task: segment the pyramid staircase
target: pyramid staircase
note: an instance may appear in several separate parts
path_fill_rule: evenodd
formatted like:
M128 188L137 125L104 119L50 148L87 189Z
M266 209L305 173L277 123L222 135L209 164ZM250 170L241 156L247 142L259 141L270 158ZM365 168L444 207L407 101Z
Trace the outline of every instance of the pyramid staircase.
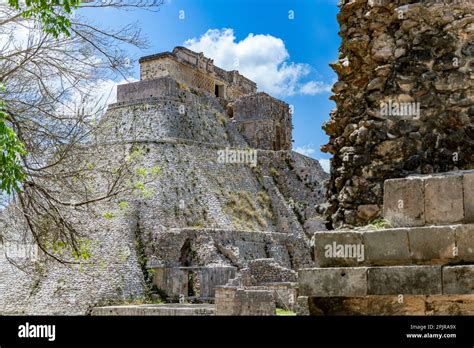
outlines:
M314 260L317 267L299 270L298 314L323 315L474 315L474 170L426 175L418 175L400 179L391 179L384 182L384 219L379 226L367 226L361 229L316 232L314 238Z

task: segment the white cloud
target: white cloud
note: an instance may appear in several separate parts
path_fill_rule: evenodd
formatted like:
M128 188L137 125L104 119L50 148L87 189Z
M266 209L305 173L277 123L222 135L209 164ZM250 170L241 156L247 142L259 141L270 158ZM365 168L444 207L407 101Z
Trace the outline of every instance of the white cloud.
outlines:
M294 151L306 156L311 157L315 153L315 149L310 145L304 145L295 148Z
M32 21L26 20L22 20L20 25L14 21L0 25L0 53L3 55L26 48L29 40L33 40L38 37L38 30L35 29ZM12 10L7 6L3 5L0 0L0 22L11 18L16 12Z
M320 159L318 160L321 165L321 166L326 173L330 173L330 160L328 159Z
M321 93L330 92L332 87L330 84L326 84L320 81L311 81L302 85L300 89L300 93L302 94L309 95L313 95Z
M185 41L183 45L194 51L203 52L205 56L212 58L217 66L227 70L239 70L239 72L257 83L259 89L278 96L288 96L298 94L312 95L329 91L328 87L321 81L312 81L304 83L300 81L311 73L311 68L308 64L291 62L289 54L282 39L270 35L258 34L250 34L241 41L236 41L233 29L210 29L198 38L193 38Z

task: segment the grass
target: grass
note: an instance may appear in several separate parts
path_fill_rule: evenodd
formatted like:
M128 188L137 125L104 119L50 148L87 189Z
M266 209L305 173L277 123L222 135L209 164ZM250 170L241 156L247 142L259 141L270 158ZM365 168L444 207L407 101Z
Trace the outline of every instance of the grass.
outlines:
M277 308L276 311L276 315L279 316L296 316L296 313L292 311L279 308Z
M234 228L253 230L258 229L264 229L268 227L267 218L272 218L272 214L268 207L261 207L256 205L256 200L261 205L265 202L269 202L269 197L263 192L257 194L257 200L254 199L252 194L246 191L239 191L235 192L229 191L224 193L226 200L226 205L224 209L226 213L232 216Z
M378 219L374 220L368 225L376 229L382 229L389 228L393 227L393 226L390 221L380 218Z

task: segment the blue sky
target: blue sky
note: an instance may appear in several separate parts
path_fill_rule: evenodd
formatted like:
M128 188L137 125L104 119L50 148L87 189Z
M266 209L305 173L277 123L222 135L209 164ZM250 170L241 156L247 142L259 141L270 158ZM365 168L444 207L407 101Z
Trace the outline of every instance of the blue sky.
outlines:
M108 9L80 11L93 20L107 26L111 27L137 21L150 43L150 48L143 51L130 49L130 55L134 58L163 51L171 51L175 46L182 45L202 52L214 59L216 65L229 70L236 69L257 82L260 90L266 91L293 106L294 140L294 148L316 159L329 159L328 155L320 152L319 147L328 141L321 127L322 123L329 118L329 112L336 106L330 99L330 87L337 77L328 64L336 60L340 41L336 16L338 11L337 0L169 0L158 12L139 11L127 12ZM137 63L134 78L139 78Z

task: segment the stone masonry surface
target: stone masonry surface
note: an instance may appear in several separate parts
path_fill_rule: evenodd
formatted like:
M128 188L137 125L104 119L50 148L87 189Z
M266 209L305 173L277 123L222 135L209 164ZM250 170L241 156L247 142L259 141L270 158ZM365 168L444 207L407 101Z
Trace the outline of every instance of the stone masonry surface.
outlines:
M333 155L331 162L332 170L327 193L329 207L326 213L333 227L337 228L347 225L363 225L381 215L384 179L401 178L413 173L424 174L474 168L474 104L474 59L474 3L470 0L442 1L420 0L344 0L339 2L340 10L338 18L342 40L338 61L332 65L338 76L338 81L333 87L333 99L337 106L323 127L330 138L323 150ZM413 209L413 218L416 222L424 216ZM427 215L428 219L444 219L441 215L435 216ZM412 191L414 200L419 192Z
M69 208L62 212L81 233L81 238L88 243L90 259L77 265L60 264L39 253L37 259L13 260L21 267L21 271L0 254L0 314L87 314L93 307L122 304L145 298L151 285L148 274L154 269L190 269L183 274L192 274L192 268L204 270L203 279L210 279L218 274L218 269L236 269L237 276L252 260L272 258L275 265L270 268L282 272L260 280L294 282L294 270L312 265L309 236L321 227L316 205L323 202L324 192L323 182L327 177L316 160L290 151L291 121L285 104L268 96L262 96L279 111L267 114L263 109L256 113L255 123L273 121L275 126L268 128L268 138L276 141L259 143L241 134L234 119L232 102L256 92L256 84L234 72L224 72L199 55L180 48L171 53L142 59L142 81L119 86L117 103L110 105L100 124L102 132L96 140L105 155L100 157L93 151L82 150L92 168L116 168L133 156L137 173L151 173L160 168L139 190L122 194L84 210ZM22 218L16 214L13 206L0 213L0 226L10 242L20 242L31 237ZM281 282L269 290L238 293L246 304L254 305L254 294L264 302L271 298L262 313L274 313L275 301L273 295ZM255 162L222 161L218 151L255 151ZM98 171L94 173L94 187L104 186L108 180ZM212 289L202 284L203 293L213 295ZM213 80L212 91L204 88L209 81L202 77ZM187 284L198 285L195 278L187 280ZM72 194L63 188L64 198ZM214 279L206 285L225 280ZM257 144L263 144L261 148L251 148ZM189 69L197 69L189 76ZM224 279L229 276L222 270Z

